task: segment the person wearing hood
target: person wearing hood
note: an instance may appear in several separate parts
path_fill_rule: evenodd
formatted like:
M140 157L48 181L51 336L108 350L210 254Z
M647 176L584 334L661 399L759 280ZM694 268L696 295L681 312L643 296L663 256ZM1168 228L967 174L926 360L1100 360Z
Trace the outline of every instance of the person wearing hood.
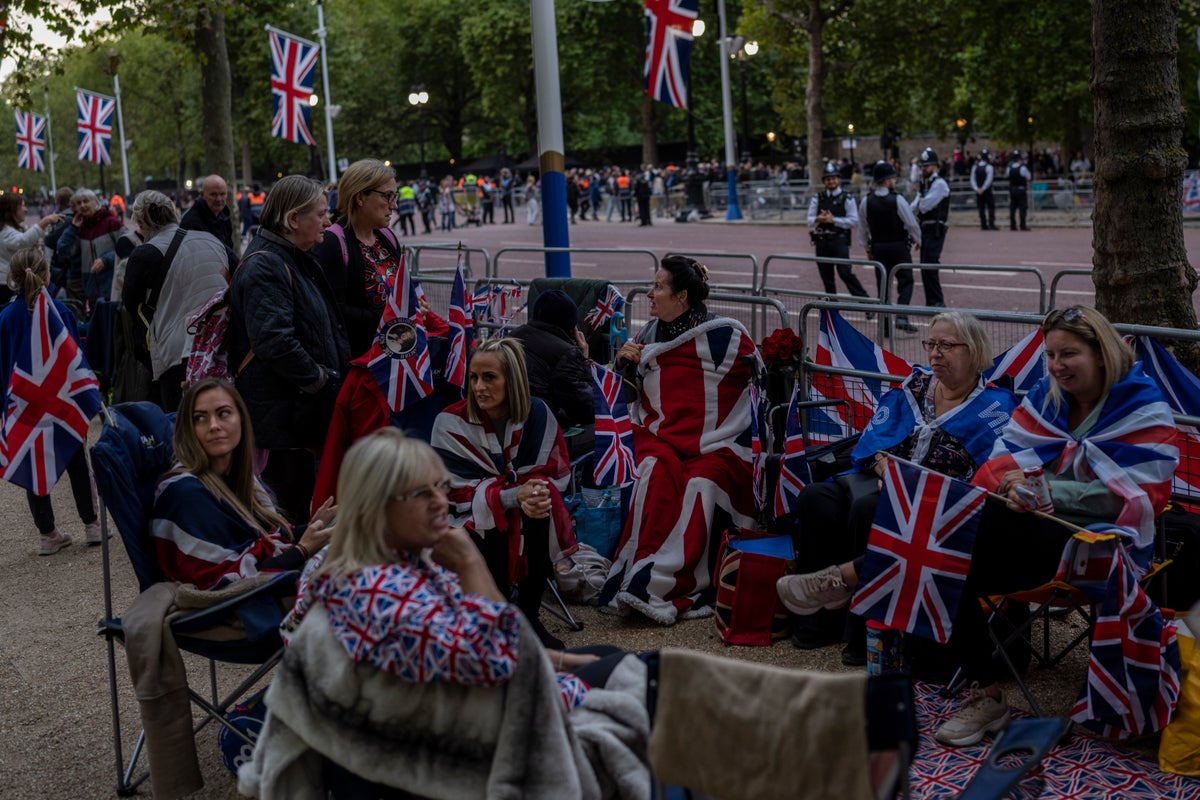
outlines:
M594 394L586 339L578 328L578 310L574 301L562 290L551 290L540 293L533 306L530 322L514 330L511 335L523 345L532 395L544 400L563 428L594 425Z

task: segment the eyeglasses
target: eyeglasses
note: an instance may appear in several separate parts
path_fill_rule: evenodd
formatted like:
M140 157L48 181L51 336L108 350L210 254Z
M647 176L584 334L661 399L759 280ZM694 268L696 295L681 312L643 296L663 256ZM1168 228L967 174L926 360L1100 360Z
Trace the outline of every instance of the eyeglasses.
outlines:
M386 192L381 190L369 189L365 192L378 194L384 198L388 203L389 205L396 202L398 197L398 192L396 191Z
M957 342L953 342L942 340L922 340L920 343L926 351L930 351L934 350L940 354L950 351L957 347L967 347L967 343Z
M408 492L391 495L390 499L399 502L404 502L410 500L415 500L419 502L427 502L433 499L436 493L444 495L448 494L451 485L449 479L444 479L432 485L424 487Z

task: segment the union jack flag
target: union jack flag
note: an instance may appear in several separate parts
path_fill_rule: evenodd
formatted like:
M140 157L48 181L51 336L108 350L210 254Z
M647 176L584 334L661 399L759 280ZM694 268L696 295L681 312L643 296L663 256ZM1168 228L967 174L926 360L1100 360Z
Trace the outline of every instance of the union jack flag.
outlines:
M472 309L480 321L492 326L498 326L501 334L512 320L526 305L521 301L523 290L519 284L485 284L475 291L472 300Z
M15 111L16 125L17 161L18 168L36 171L45 171L45 165L44 154L46 146L45 130L47 118L30 112Z
M899 459L889 458L858 588L850 606L851 612L894 628L945 643L949 638L967 574L987 491Z
M5 361L12 363L11 374L6 376L5 411L0 437L0 477L41 496L49 493L77 450L85 441L90 420L101 407L98 381L88 366L78 345L51 300L48 292L43 289L36 298L29 329L21 331L24 335L5 343Z
M1040 326L1019 342L994 359L992 367L984 373L984 379L994 382L1002 376L1010 376L1013 380L1013 390L1028 392L1046 373L1044 350L1044 339Z
M800 422L799 395L799 387L798 383L794 387L787 411L786 431L783 457L780 464L780 473L775 493L774 512L776 518L785 516L796 511L799 493L811 480L805 452L805 446Z
M315 69L320 53L319 45L283 32L268 29L271 58L271 84L273 109L272 136L294 142L311 145L315 143L311 130L311 110L310 99L313 93Z
M638 479L635 463L632 426L622 392L622 383L619 375L593 362L595 426L594 481L598 486L625 485Z
M451 292L448 312L449 344L445 370L446 381L464 390L467 382L466 376L469 349L474 337L473 312L466 299L464 264L464 254L460 252Z
M613 284L608 284L605 294L602 298L598 299L596 305L586 315L584 321L590 325L593 330L599 330L600 326L609 321L615 313L622 311L625 301L618 289Z
M810 440L816 442L831 442L862 431L873 417L880 396L892 387L880 381L824 373L818 370L813 373L812 400L844 400L843 404L828 410L817 408L810 414ZM910 363L875 344L833 310L826 310L821 313L816 364L894 375L908 375L913 370Z
M691 50L693 45L692 25L698 16L699 0L645 0L645 16L647 35L644 68L646 93L651 97L679 108L688 108L687 83Z
M761 398L756 383L752 382L749 387L751 411L750 418L752 485L755 506L761 509L765 500L765 486L766 482L764 457L761 432L763 427Z
M1133 338L1132 345L1145 373L1157 384L1172 411L1177 414L1191 416L1200 416L1200 380L1180 364L1169 352L1153 339L1142 336ZM1177 440L1180 452L1180 463L1173 473L1172 494L1192 498L1194 502L1200 503L1200 431L1195 426L1178 424L1179 435Z
M434 387L426 333L418 310L418 303L406 262L406 253L402 253L394 279L393 290L384 309L375 340L368 351L368 368L387 399L391 412L399 412L431 394Z
M109 151L112 134L112 119L116 104L115 98L76 88L77 102L77 121L79 145L78 150L78 160L88 161L101 164L110 164L111 160Z
M1166 623L1158 607L1150 600L1137 579L1129 553L1119 539L1094 542L1073 539L1066 545L1057 577L1081 588L1096 605L1096 621L1093 630L1087 680L1070 718L1110 738L1153 733L1167 726L1180 695L1180 660L1174 624ZM1086 570L1081 580L1076 580L1075 570ZM1102 579L1091 580L1098 572Z

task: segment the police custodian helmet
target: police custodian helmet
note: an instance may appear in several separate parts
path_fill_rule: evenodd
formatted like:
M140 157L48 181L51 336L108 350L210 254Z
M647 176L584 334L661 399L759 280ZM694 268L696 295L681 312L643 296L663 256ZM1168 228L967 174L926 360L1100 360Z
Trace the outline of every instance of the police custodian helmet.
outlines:
M877 183L897 176L896 170L888 161L880 160L873 166L872 177L873 181Z
M1021 151L1018 149L1014 149L1011 154L1011 160L1022 160L1023 157Z
M919 156L918 163L921 166L936 166L940 163L936 152L931 149L933 148L925 148Z
M838 165L831 161L827 161L823 169L822 177L840 177L840 171Z
M990 161L990 152L988 148L983 148L980 152L980 159L983 161Z

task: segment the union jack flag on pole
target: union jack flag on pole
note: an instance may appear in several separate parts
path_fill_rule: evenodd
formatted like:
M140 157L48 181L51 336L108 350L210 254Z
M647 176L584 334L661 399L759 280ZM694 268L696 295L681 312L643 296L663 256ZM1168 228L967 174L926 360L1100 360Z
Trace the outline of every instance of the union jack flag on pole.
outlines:
M393 291L384 309L375 340L368 351L368 368L383 393L392 412L399 412L431 394L434 388L426 332L419 314L416 294L407 268L405 251L394 277Z
M472 306L468 304L465 287L464 253L460 251L455 276L450 295L448 314L449 344L444 374L448 383L465 390L467 381L466 377L469 349L474 338L474 330Z
M979 521L986 498L986 491L897 458L889 458L859 586L850 605L851 612L895 628L943 643L949 639L969 567Z
M784 449L774 501L774 514L777 519L797 511L799 493L811 480L805 452L805 447L800 420L799 397L799 384L794 385L792 396L788 406Z
M311 132L311 99L313 92L316 65L320 55L320 45L268 26L271 63L271 84L273 109L272 136L298 143L311 145L316 144Z
M645 16L647 35L644 68L646 93L651 97L679 108L688 108L687 79L693 42L692 26L698 16L699 0L645 0Z
M0 477L41 496L47 495L86 438L90 420L101 408L99 384L84 358L81 350L51 300L48 292L43 289L36 298L29 328L20 330L14 337L12 330L5 329L6 340L0 348L0 353L6 366L11 364L11 371L5 375L5 411L0 436Z
M625 301L619 290L613 284L608 284L604 296L598 299L596 304L585 316L584 320L594 331L598 331L602 325L611 320L614 314L619 312L623 309Z
M79 145L78 150L78 160L102 164L111 164L110 150L113 116L116 106L115 98L77 88L77 121Z
M18 168L41 172L45 171L46 127L46 118L31 112L15 111L16 127L17 161Z
M595 430L594 479L597 486L609 486L624 485L637 480L632 427L622 392L622 383L619 375L593 362Z
M984 373L984 379L994 382L1007 375L1013 379L1013 390L1028 392L1046 373L1044 350L1044 339L1040 326L1019 342L994 359L992 367Z

